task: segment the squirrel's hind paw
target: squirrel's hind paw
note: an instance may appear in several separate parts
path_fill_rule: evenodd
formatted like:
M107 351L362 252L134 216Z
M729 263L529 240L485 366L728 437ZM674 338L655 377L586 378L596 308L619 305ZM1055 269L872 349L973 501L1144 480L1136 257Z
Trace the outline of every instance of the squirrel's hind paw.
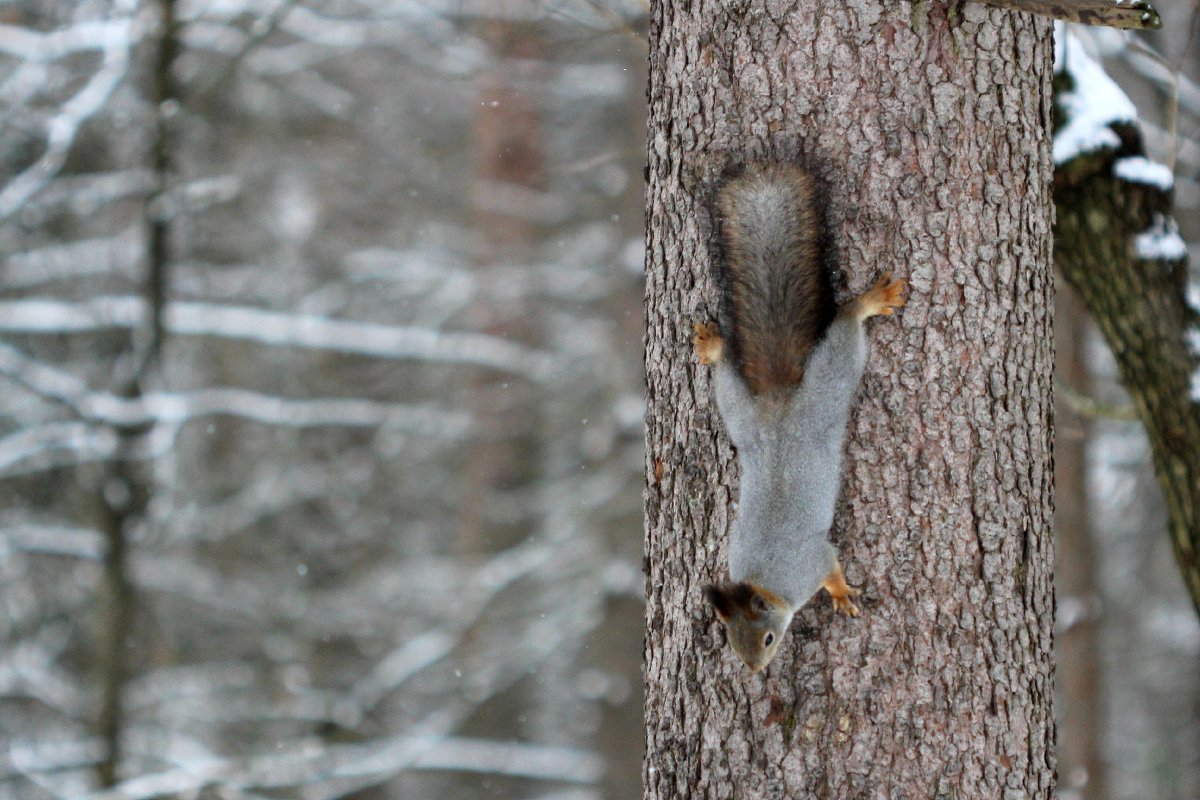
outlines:
M709 365L714 364L722 360L724 353L724 339L720 336L716 324L711 322L706 324L696 323L694 329L693 344L699 363L703 365Z
M877 315L892 315L895 309L905 306L904 290L907 282L903 279L892 280L892 272L885 272L858 300L859 319L863 319Z

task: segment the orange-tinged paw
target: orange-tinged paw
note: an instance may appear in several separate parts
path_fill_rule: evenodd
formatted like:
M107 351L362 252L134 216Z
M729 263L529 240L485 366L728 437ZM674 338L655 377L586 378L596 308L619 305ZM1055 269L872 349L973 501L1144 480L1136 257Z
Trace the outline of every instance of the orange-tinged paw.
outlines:
M851 617L858 617L861 613L859 609L852 601L849 597L861 595L859 590L849 587L849 591L845 595L837 596L831 594L831 603L835 611Z
M892 280L892 272L885 272L859 299L859 318L863 319L877 315L892 315L895 309L905 306L904 291L907 282L903 279Z
M724 339L720 336L716 324L711 322L706 324L696 323L694 329L693 344L699 363L703 365L712 365L722 360L724 353Z
M850 598L861 595L861 590L847 585L840 565L836 565L833 571L827 576L822 585L825 590L829 593L833 607L836 611L852 617L860 616L860 611Z

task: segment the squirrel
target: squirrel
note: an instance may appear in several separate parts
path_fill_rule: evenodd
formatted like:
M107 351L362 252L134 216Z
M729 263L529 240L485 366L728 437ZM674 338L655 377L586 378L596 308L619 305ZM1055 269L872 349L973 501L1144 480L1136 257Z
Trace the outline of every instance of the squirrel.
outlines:
M868 357L863 322L873 315L889 315L904 304L904 282L884 273L871 288L833 312L833 294L822 245L823 227L816 178L798 166L756 164L718 189L717 204L723 253L724 336L715 323L695 324L693 343L700 364L715 366L715 400L741 464L741 480L736 516L731 524L729 552L730 582L704 586L704 594L724 626L730 646L751 671L760 671L772 660L796 611L822 587L829 593L835 610L857 617L860 612L851 599L861 593L847 584L829 536L840 486L843 449L851 406Z

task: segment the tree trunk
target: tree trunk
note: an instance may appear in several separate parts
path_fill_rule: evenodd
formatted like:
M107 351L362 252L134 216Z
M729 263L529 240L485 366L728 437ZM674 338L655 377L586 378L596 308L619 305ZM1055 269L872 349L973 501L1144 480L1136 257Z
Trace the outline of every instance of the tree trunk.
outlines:
M143 520L154 488L151 467L138 462L136 452L148 431L148 426L116 426L117 449L99 484L98 525L106 541L98 633L99 707L97 729L104 750L95 770L101 787L113 787L119 780L126 726L125 687L133 672L130 651L137 606L137 590L130 573L130 553L134 531ZM160 365L165 337L164 315L168 296L170 261L169 227L172 211L166 206L175 168L168 105L180 103L180 93L171 72L179 47L175 0L159 0L160 20L153 42L155 49L150 67L152 88L149 100L155 122L149 152L156 193L147 198L144 213L146 232L146 261L143 293L148 311L146 331L132 330L125 365L130 374L120 382L119 395L128 400L141 400L147 378Z
M690 2L652 5L647 240L647 479L646 798L712 797L1049 798L1054 780L1052 697L1051 387L1050 23L967 3L952 23L942 5L821 2L790 4L696 0ZM873 353L850 427L843 496L833 534L850 582L863 588L860 619L835 618L824 596L802 609L774 663L760 675L748 673L724 645L720 626L702 601L700 586L727 575L726 535L737 478L736 459L713 403L710 376L695 365L689 342L692 323L714 318L712 190L725 167L751 160L804 160L827 184L829 228L845 291L861 291L883 269L910 280L909 305L896 316L868 323Z
M1168 505L1170 538L1180 570L1194 606L1200 614L1200 428L1200 402L1192 396L1200 387L1192 382L1198 366L1196 353L1189 347L1188 336L1196 336L1197 315L1185 297L1188 278L1186 255L1165 248L1138 256L1137 240L1143 236L1164 241L1172 236L1172 191L1150 182L1124 180L1113 173L1117 161L1143 153L1137 130L1117 125L1122 147L1083 154L1058 166L1054 193L1058 223L1055 229L1055 262L1068 282L1078 291L1114 355L1122 380L1150 442L1157 477Z
M1058 751L1061 770L1060 790L1073 792L1082 800L1105 800L1108 796L1103 742L1105 700L1100 632L1100 597L1097 586L1097 568L1087 486L1087 452L1092 440L1092 421L1062 401L1062 394L1056 397L1055 485L1056 489L1055 528L1056 552L1055 585L1059 608L1059 630L1056 638L1059 714L1062 725ZM1089 326L1086 310L1074 292L1060 287L1055 299L1057 378L1086 397L1091 395L1091 382L1085 353Z

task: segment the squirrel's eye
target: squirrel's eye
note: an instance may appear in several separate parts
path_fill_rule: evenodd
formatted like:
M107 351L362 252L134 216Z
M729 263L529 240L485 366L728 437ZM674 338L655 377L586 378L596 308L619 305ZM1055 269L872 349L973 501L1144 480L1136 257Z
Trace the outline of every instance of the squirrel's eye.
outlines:
M764 638L764 646L770 646L774 641L775 637L772 632L768 632Z

